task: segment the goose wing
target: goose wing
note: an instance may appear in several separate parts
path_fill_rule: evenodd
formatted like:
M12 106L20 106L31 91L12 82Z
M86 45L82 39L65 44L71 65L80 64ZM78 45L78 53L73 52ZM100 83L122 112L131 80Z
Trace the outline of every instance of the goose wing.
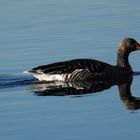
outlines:
M39 73L40 72L46 74L66 74L71 73L75 71L80 72L87 71L91 73L103 73L105 70L107 65L109 65L109 64L99 61L91 59L74 59L76 60L71 60L62 62L58 62L46 65L39 66L35 68L32 69L31 72Z

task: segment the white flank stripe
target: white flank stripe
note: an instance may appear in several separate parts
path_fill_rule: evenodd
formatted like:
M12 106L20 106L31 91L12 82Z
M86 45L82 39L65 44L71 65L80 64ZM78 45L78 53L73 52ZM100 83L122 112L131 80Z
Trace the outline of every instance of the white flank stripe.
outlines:
M40 81L64 81L63 75L55 74L50 75L48 74L31 74L38 79Z

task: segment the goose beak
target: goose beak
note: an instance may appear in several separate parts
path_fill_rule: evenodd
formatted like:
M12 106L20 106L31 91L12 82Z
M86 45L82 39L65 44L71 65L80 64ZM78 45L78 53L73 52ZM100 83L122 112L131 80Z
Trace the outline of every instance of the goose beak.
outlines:
M140 44L136 44L136 50L140 50Z

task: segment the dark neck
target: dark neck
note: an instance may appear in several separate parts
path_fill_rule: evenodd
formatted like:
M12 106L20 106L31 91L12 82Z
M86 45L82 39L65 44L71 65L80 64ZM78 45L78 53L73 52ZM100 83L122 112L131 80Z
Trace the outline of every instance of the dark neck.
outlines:
M129 56L129 52L126 51L119 48L118 50L117 59L117 66L124 68L127 70L129 71L127 72L132 72L132 69L129 63L128 56Z

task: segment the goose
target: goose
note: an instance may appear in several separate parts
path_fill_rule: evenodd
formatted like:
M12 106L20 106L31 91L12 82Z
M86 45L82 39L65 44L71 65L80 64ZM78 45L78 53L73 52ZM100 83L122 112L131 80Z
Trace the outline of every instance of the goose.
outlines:
M57 62L45 65L42 65L31 69L31 70L25 72L35 77L40 81L57 81L70 82L81 81L90 80L107 78L111 79L111 78L123 76L128 74L132 74L133 71L129 63L129 62L128 58L130 53L137 50L140 50L140 45L135 39L129 38L124 38L119 44L118 50L117 53L117 64L115 65L108 64L108 63L97 60L91 59L77 59L69 60L61 62Z

